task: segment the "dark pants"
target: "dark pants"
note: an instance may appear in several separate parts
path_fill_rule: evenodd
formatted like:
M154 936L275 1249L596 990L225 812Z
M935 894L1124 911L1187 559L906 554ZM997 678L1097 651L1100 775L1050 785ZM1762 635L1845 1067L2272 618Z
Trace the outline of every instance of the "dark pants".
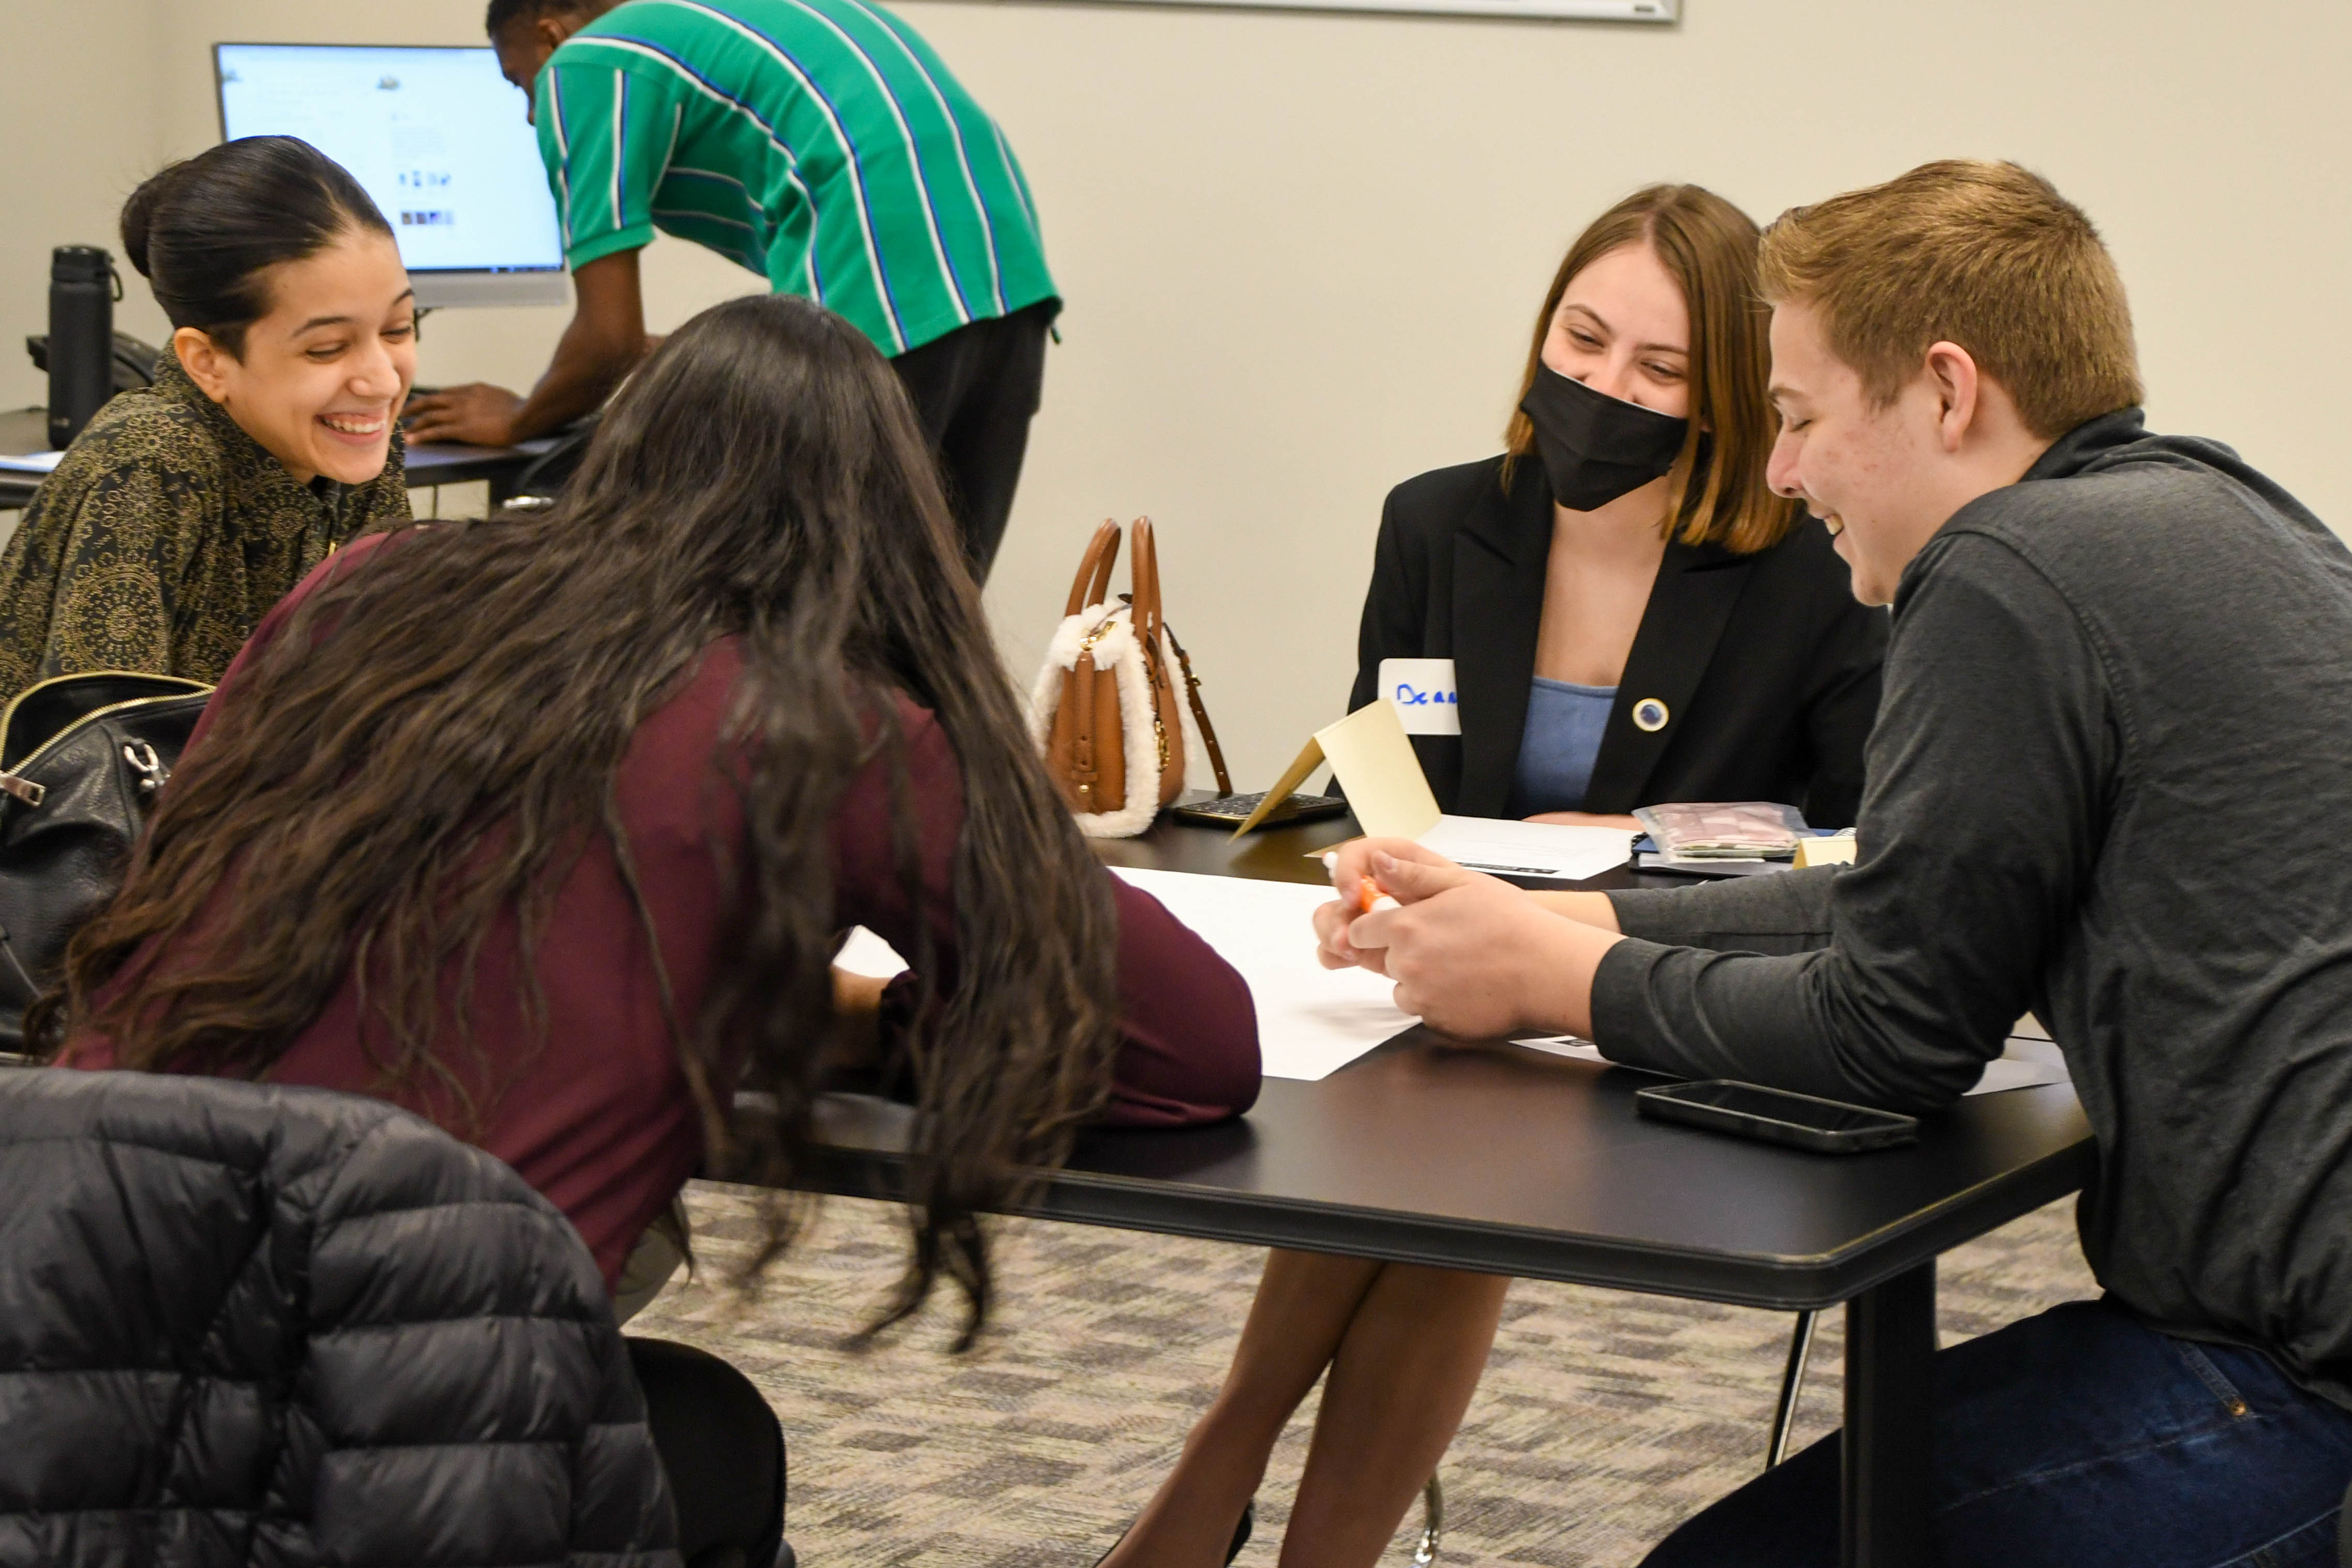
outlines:
M625 1341L646 1399L649 1428L669 1482L678 1518L680 1554L686 1568L771 1568L777 1559L784 1525L785 1450L780 1426L762 1394L742 1373L721 1359L686 1345L632 1336Z
M2336 1563L2337 1518L2352 1472L2352 1413L2295 1386L2262 1353L2158 1335L2106 1302L2074 1302L1937 1354L1933 1531L1945 1568L2315 1568ZM1687 1521L1647 1558L1644 1568L1834 1568L1839 1560L1840 1441L1834 1434Z
M892 360L939 461L950 506L962 531L975 580L984 583L1005 529L1024 460L1032 416L1039 406L1047 331L1061 302L1049 299L1002 318L976 321L901 354Z

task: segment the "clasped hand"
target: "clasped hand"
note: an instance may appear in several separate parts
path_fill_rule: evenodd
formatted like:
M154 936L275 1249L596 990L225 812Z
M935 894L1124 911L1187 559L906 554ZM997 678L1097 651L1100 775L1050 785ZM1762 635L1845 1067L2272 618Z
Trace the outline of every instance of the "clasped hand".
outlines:
M1568 917L1506 881L1471 871L1406 839L1360 839L1341 847L1332 875L1342 898L1318 908L1314 918L1320 962L1328 968L1363 967L1395 981L1395 1005L1441 1033L1472 1040L1531 1030L1590 1035L1591 979L1602 953L1622 936ZM1347 895L1369 877L1400 906L1364 913L1360 901Z

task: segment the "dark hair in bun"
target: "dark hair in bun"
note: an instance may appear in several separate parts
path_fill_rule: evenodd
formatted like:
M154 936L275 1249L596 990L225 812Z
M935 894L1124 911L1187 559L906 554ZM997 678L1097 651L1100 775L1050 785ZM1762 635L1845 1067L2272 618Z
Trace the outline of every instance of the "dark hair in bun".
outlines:
M164 168L140 185L123 206L121 222L123 248L132 266L147 279L173 326L201 329L232 354L241 354L245 330L268 309L261 275L271 266L310 257L352 228L393 232L368 194L347 171L299 138L271 136L235 140Z

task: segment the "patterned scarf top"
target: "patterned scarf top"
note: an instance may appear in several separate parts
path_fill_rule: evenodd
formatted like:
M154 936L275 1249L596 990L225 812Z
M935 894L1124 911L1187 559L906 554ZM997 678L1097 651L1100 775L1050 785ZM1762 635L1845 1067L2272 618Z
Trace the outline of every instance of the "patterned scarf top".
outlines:
M100 411L37 493L0 561L0 700L53 676L99 670L148 671L215 683L257 624L279 599L341 543L410 520L403 442L396 426L384 470L364 484L350 486L321 478L306 487L194 384L168 348L157 362L155 385L118 395Z

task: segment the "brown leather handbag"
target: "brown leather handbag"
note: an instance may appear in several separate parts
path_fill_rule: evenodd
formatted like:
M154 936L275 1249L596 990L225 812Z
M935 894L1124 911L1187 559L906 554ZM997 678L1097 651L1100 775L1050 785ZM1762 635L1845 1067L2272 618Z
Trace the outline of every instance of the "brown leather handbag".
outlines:
M1229 777L1188 658L1165 626L1151 522L1140 518L1132 524L1131 593L1111 599L1108 589L1120 542L1120 528L1108 520L1098 527L1082 557L1066 605L1033 694L1031 726L1052 776L1084 834L1099 837L1133 837L1149 827L1160 808L1179 799L1185 786L1186 733L1175 692L1174 670L1181 668L1192 716L1223 795L1232 793Z

